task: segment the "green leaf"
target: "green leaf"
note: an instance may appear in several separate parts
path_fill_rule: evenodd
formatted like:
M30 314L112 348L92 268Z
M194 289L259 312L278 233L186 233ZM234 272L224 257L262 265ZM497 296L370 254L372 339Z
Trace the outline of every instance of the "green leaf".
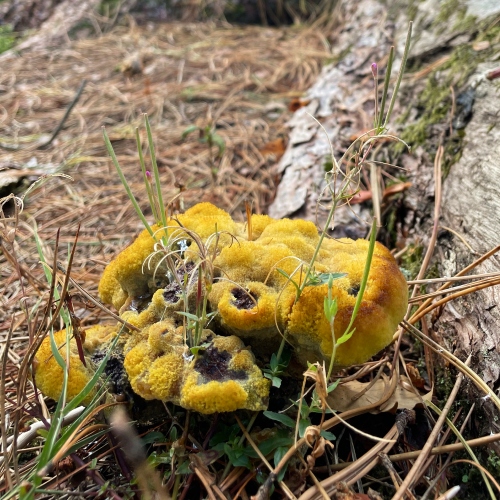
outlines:
M103 132L104 140L108 153L111 157L116 170L120 180L125 189L130 200L137 214L152 237L154 237L154 234L141 209L135 197L132 192L128 183L119 164L108 136L106 131L103 127Z
M250 469L251 467L251 463L245 449L241 448L232 448L228 443L224 443L224 451L228 457L230 461L233 466L241 466L246 467Z
M336 341L337 345L340 345L346 342L352 337L355 332L356 329L354 327L349 333L345 333Z
M162 464L170 464L172 460L169 453L162 453L152 452L148 457L147 462L153 466L156 466Z
M178 433L177 428L176 426L173 426L170 431L169 436L169 438L170 442L174 442L176 441L178 437Z
M275 451L273 459L274 459L274 463L275 467L279 464L281 460L286 454L289 448L290 447L279 446ZM277 481L282 481L286 472L288 466L288 462L281 470L277 477Z
M276 267L276 271L283 276L293 284L296 290L297 296L297 300L300 296L300 289L299 285L295 282L291 276L287 274L284 270L277 268Z
M181 138L184 139L190 134L196 131L199 131L200 129L198 126L194 125L189 125L183 132Z
M277 358L276 353L273 353L270 362L270 366L273 371L278 368L279 363Z
M329 322L333 321L336 315L338 310L338 306L336 298L332 299L328 297L324 297L324 310L325 316Z
M273 387L280 388L282 383L282 379L278 377L272 377L271 379L272 385Z
M222 156L224 152L226 147L224 139L219 135L215 133L213 133L211 138L212 142L218 149L218 156Z
M193 355L197 356L199 352L204 350L202 346L194 346L196 347L191 347L190 350Z
M279 447L285 447L289 448L292 443L293 445L293 438L289 434L289 430L283 430L283 432L279 431L275 436L259 444L258 447L261 452L264 456L267 456ZM258 457L250 446L249 448L248 455L254 457ZM250 453L253 452L254 454Z
M327 389L327 392L330 393L336 389L340 382L340 379L338 379L330 385Z
M282 414L270 411L264 411L263 414L268 418L279 422L288 427L293 428L295 427L295 421L290 417L284 414Z
M144 118L146 127L148 143L149 150L155 181L156 192L157 198L159 205L160 214L160 219L163 227L166 228L167 222L164 202L163 201L159 171L157 163L152 133L149 121L147 114L144 114Z
M324 430L321 430L320 433L321 436L330 441L332 441L336 440L336 436L332 433L328 431Z
M162 432L158 431L153 431L155 432L150 432L143 437L141 439L142 443L145 445L157 442L163 442L167 441L165 436Z
M103 372L105 368L107 362L111 354L114 350L124 327L122 327L113 340L106 355L101 362L98 368L92 377L90 381L88 381L83 390L74 398L68 403L64 409L64 415L66 415L72 410L81 404L86 398L94 388L97 383L99 378Z
M319 285L326 284L331 280L336 280L344 277L347 276L347 273L319 273L314 277L318 280L315 284Z
M191 469L190 468L190 463L188 460L184 460L184 461L180 463L175 471L176 475L184 475L192 473Z
M269 379L270 381L271 379L272 385L273 387L280 388L282 381L280 377L275 376L271 370L263 370L264 374L264 377Z
M223 426L220 431L215 434L210 440L209 443L210 447L217 449L216 446L221 443L225 443L234 440L241 432L239 425L235 424L231 426Z
M37 432L37 434L46 439L48 435L48 430L44 429L38 429Z
M199 321L199 317L191 313L181 311L177 311L177 314L182 315L193 321L197 322Z
M306 429L311 425L311 421L307 418L305 418L299 420L299 436L302 438L305 434Z

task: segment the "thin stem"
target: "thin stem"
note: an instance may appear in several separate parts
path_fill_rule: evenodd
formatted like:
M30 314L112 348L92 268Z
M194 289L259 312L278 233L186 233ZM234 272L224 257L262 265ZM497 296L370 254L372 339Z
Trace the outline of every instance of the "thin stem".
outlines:
M407 35L403 56L396 83L391 99L389 107L384 123L383 128L386 128L392 112L403 76L408 56L410 45L411 36L412 30L412 22L410 20Z
M135 197L132 192L128 183L119 164L108 136L106 131L103 126L103 135L107 150L112 159L114 165L120 179L135 210L137 214L152 237L154 238L154 234L141 209Z
M346 329L344 335L349 333L357 316L363 298L364 292L366 288L375 246L376 240L376 234L377 220L378 219L374 218L372 224L370 239L367 257L364 270L362 279L360 285L360 287L349 325Z
M162 224L166 229L167 223L165 209L161 189L161 185L155 151L151 128L147 114L144 114L148 140L148 144L150 152L151 159L155 180L155 187L156 187L161 218L160 219Z
M135 130L136 141L139 157L140 164L143 175L144 184L145 184L149 202L153 215L155 222L159 223L160 219L156 209L156 205L154 201L151 185L147 176L145 164L142 151L142 147L138 127Z
M377 133L381 133L383 131L383 127L382 123L384 115L387 96L390 83L390 78L392 70L392 66L394 59L394 46L391 46L388 59L383 88L382 98L381 100L380 111L378 117L377 129Z

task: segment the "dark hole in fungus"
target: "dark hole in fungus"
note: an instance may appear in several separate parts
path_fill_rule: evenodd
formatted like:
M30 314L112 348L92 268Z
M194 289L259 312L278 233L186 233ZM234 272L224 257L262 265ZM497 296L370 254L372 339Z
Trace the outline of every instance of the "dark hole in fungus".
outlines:
M176 279L164 287L163 297L167 302L174 303L178 302L181 296L181 287ZM184 276L192 273L195 268L195 264L192 262L187 262L179 267L176 272L180 283L184 283Z
M252 309L256 306L256 302L258 298L254 293L245 290L240 288L234 288L231 293L235 300L232 300L232 304L238 309Z
M233 370L228 368L231 356L227 351L219 351L218 347L209 346L196 361L194 369L204 377L209 380L219 381L224 379L243 380L247 378L247 373L243 370Z
M132 392L131 389L127 374L123 365L124 361L124 356L120 353L111 353L104 369L104 372L112 386L114 394L128 394ZM91 356L91 361L98 366L102 361L107 353L102 350L96 350Z
M137 297L132 298L132 300L130 304L129 309L130 310L140 313L148 307L150 300L151 302L152 295L148 293Z
M181 294L181 286L176 282L172 282L164 288L163 294L164 300L170 303L175 303L179 301Z
M356 297L357 297L360 287L359 283L358 285L354 285L349 288L348 290L348 294L353 296Z

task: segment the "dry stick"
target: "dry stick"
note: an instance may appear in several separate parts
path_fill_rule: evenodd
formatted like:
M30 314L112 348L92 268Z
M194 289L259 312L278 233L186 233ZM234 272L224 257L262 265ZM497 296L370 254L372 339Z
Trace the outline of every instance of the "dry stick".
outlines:
M429 486L424 494L420 500L426 500L429 496L439 481L441 476L442 472L438 472L435 478L431 482ZM475 408L475 402L471 407L458 432L462 435L466 427ZM441 468L441 471L447 468L453 457L454 453L450 453L447 458L445 462ZM428 461L429 467L431 464L431 458ZM457 437L456 442L457 443L461 442ZM458 411L457 413L455 416L458 416ZM426 468L423 470L427 470L427 466Z
M417 280L411 280L406 282L410 285L419 284L446 283L449 284L449 282L458 281L462 281L473 280L482 278L484 279L488 278L492 278L500 276L500 272L495 272L491 273L483 273L474 275L449 277L437 278Z
M271 465L264 456L253 440L245 427L240 420L236 414L234 416L244 435L247 440L259 457L268 468L270 471L269 477L274 477L269 483L269 488L277 475L277 474ZM288 498L296 500L295 496L289 489L283 481L278 482ZM259 488L259 491L255 497L258 498L265 498L267 497L258 496L260 495L264 485ZM269 478L267 479L265 484L268 483Z
M329 500L329 497L319 481L311 470L307 463L303 458L303 457L299 455L299 457L298 457L304 466L307 471L309 476L312 480L316 487L319 491L324 500Z
M429 346L435 353L439 354L445 358L459 370L470 378L470 379L480 391L485 393L487 398L491 398L494 405L500 410L500 399L481 377L462 361L430 338L426 336L416 328L408 322L403 320L402 324L406 330L416 336L421 341Z
M69 117L75 105L76 105L80 98L87 82L84 78L75 96L72 101L67 108L65 113L63 117L49 139L41 143L37 147L37 149L45 149L50 146L59 134L64 126L65 123ZM13 146L6 144L0 143L1 148L13 151L20 151L28 149L17 146Z
M491 287L495 285L500 284L500 279L495 279L493 280L488 280L480 284L470 286L470 287L465 290L460 291L456 292L433 303L425 309L421 310L421 308L410 318L409 322L412 324L416 322L429 313L438 307L447 303L459 297L487 288Z
M398 438L399 432L396 423L383 438L392 442L379 442L361 457L346 468L320 482L322 486L330 496L335 492L337 484L342 481L352 484L359 479L364 477L378 462L378 454L382 452L386 452L390 450L394 444L394 440ZM315 488L312 487L299 497L299 500L316 500L321 498Z
M441 495L435 500L450 500L454 498L460 491L460 486L456 485L448 490L442 495Z
M396 389L399 377L399 370L397 367L391 379L391 383L388 389L380 400L364 407L346 411L340 415L332 418L325 422L322 427L322 430L328 430L345 420L352 418L358 415L366 413L379 407L386 403L390 398ZM302 445L306 443L304 436L292 446L286 453L275 468L273 474L278 475L281 470ZM386 445L389 443L378 442L372 450L375 449L380 452L379 445ZM359 459L358 463L364 460L367 453ZM271 481L270 476L265 482ZM371 465L368 470L372 469ZM392 430L388 433L391 434Z
M471 460L467 459L459 459L449 464L449 466L453 465L457 463L467 463L472 465L476 467L486 474L495 486L500 493L500 485L488 470L480 464Z
M454 276L455 278L466 275L470 271L495 254L500 251L500 244L495 247L487 252L472 263L459 272ZM432 304L432 298L425 301L419 308L415 314L410 318L409 322L413 324L419 319L414 320L413 316L417 315L422 310ZM451 286L452 282L447 282L436 291L441 291L446 289Z
M416 280L422 280L432 257L437 239L439 227L439 221L442 197L441 180L441 164L444 150L442 144L440 144L437 151L434 162L435 199L433 228L430 241L420 269ZM420 287L416 286L417 290Z
M420 468L427 459L432 448L432 446L446 420L449 411L459 391L464 375L460 372L453 389L428 439L421 452L410 471L408 473L400 488L396 492L392 500L401 500L407 491L412 488L415 478L420 472ZM470 355L465 364L469 365L471 357Z
M460 442L453 444L440 446L433 448L430 452L431 455L436 455L464 450L464 445ZM490 443L500 441L500 433L491 435L466 441L470 447L483 446ZM391 461L396 462L415 459L421 454L421 450L397 454L388 456Z
M132 468L135 472L139 485L143 490L143 498L157 498L160 500L170 500L171 496L166 490L162 483L159 473L151 467L147 460L146 452L137 432L131 423L123 407L118 406L111 416L111 429L117 438L119 444ZM151 484L154 487L156 496L151 488Z
M13 439L13 443L9 450L10 454L14 457L14 467L17 475L17 462L18 458L17 447L17 442L20 425L19 426L21 411L25 402L25 393L28 374L28 369L32 362L34 357L44 338L42 331L44 322L49 316L50 306L54 297L56 276L52 276L52 280L47 305L45 309L43 318L38 329L39 334L36 339L30 341L28 353L23 358L19 366L16 395L18 402L18 409L14 414L14 421L13 426L14 430ZM63 301L61 300L57 307L53 317L47 329L51 329L62 307ZM57 231L54 254L54 266L56 261L59 241L59 230ZM73 251L70 258L69 266L71 267ZM60 299L63 299L64 289Z
M435 245L437 239L439 227L439 220L442 196L441 181L441 165L443 153L444 150L442 144L440 144L437 151L434 162L435 194L434 219L432 235L425 255L416 280L421 280L424 276L434 251ZM398 354L399 353L403 335L402 336L403 330L401 326L393 336L393 341L397 341L395 348L393 367L396 366ZM410 300L415 298L419 290L420 287L417 283L413 288ZM410 316L412 308L411 302L409 303L405 317L405 321ZM408 320L412 322L413 316Z
M23 448L33 439L39 436L38 431L46 428L46 423L39 421L30 425L29 430L24 432L19 435L16 441L16 448ZM75 421L81 414L85 409L82 405L72 410L63 418L63 426L67 425ZM7 444L14 442L14 436L10 437L6 439ZM14 445L11 444L8 449L5 449L10 452ZM2 457L0 457L0 463L2 463ZM49 425L51 420L48 420Z
M402 480L399 475L390 459L387 454L383 453L379 453L379 457L382 464L387 470L393 482L395 489L399 488L402 482ZM409 492L408 493L410 497L410 500L415 500L415 496Z
M463 450L465 446L460 442L453 444L438 446L431 449L428 455L439 455ZM500 433L491 435L466 441L467 445L471 447L485 446L490 443L500 441ZM398 462L417 459L423 450L417 450L415 451L407 452L398 454L388 455L389 460L392 462ZM344 462L342 463L329 465L332 471L339 471L344 469L351 465L354 462ZM321 466L315 469L318 472L327 472L327 466Z
M45 149L50 146L62 129L66 121L70 115L74 107L77 103L81 96L86 85L87 81L84 79L81 84L72 102L68 106L64 115L62 119L49 139L45 142L39 145L37 149Z
M495 273L495 275L491 277L485 279L474 281L473 283L469 283L462 285L456 286L444 291L438 291L419 296L409 300L409 303L414 304L426 299L431 298L437 297L451 292L455 293L461 290L466 290L473 291L473 288L479 285L482 285L487 283L493 286L499 282L500 282L500 273Z
M432 298L427 299L417 310L412 317L408 319L408 324L412 325L422 317L421 312L425 308L427 307L426 314L435 308L435 304L440 305L459 296L468 294L469 292L455 295L452 298L448 297L447 300L442 299L433 305ZM456 274L454 278L466 275L470 271L492 256L500 251L500 245L498 245L487 252ZM400 342L402 331L400 327L393 337L393 342L396 341ZM437 290L440 291L447 289L451 284L453 282L447 282ZM474 289L476 290L492 285L488 285L480 288ZM432 306L426 307L432 304Z
M210 500L217 500L215 495L209 482L206 478L197 467L194 467L194 472L199 479L202 483L205 489ZM223 498L225 498L224 495Z
M8 353L13 331L12 327L14 322L14 318L13 316L7 336L1 358L1 370L0 393L0 419L2 423L2 443L3 459L1 456L0 458L5 464L5 479L8 489L12 489L13 485L8 463L9 457L9 450L7 444L7 435L8 431L6 414L5 395L6 367L7 367Z

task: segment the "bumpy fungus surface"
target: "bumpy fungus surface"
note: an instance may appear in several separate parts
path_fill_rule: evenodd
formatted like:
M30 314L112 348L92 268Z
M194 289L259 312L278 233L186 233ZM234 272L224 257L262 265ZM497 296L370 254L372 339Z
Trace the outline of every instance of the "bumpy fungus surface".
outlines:
M89 357L97 348L109 343L116 333L115 327L106 326L95 326L86 330L83 348L87 361L85 367L80 359L75 338L70 338L70 351L67 390L67 400L71 400L81 392L94 374L94 369ZM36 384L43 394L56 400L60 397L63 384L63 370L54 357L51 346L50 337L45 337L35 357L34 364L34 376ZM66 362L66 342L67 338L66 329L54 333L54 340L60 354ZM87 397L84 403L90 402L96 391L92 391Z
M253 215L250 225L235 222L226 212L208 203L201 203L168 221L167 230L154 227L156 241L146 230L105 269L99 287L101 299L118 309L122 318L141 330L131 333L123 347L125 369L134 392L146 399L169 401L202 413L266 408L270 382L263 377L252 353L243 343L249 344L257 355L271 356L284 335L293 346L295 359L301 363L330 360L333 344L330 326L323 312L324 299L327 294L327 284L306 286L297 301L295 287L285 275L289 275L299 285L319 241L319 235L314 223L301 220L274 220L267 216ZM351 339L338 347L335 362L338 366L363 363L390 343L394 332L407 307L407 284L393 257L383 245L376 244L368 281ZM346 273L333 282L332 296L338 300L338 311L334 324L335 337L339 338L348 326L359 289L367 257L368 241L343 239L336 240L324 239L314 265L315 273ZM212 328L217 332L205 331L203 337L204 347L194 357L186 346L180 311L193 310L196 298L197 272L202 252L198 245L203 244L211 259L215 273L213 284L204 289L208 296L210 310L216 312ZM177 276L184 285L184 293L171 272L167 270L160 240L162 236L174 241L183 262L177 269Z

